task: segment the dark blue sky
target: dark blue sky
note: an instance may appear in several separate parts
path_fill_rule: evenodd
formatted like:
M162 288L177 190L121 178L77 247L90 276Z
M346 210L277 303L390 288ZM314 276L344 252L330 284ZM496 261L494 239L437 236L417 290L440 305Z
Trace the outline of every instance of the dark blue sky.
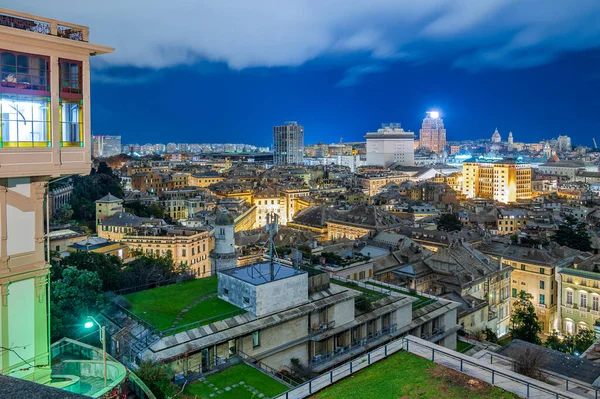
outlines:
M84 1L74 8L72 0L4 0L4 7L89 26L91 42L114 47L116 51L93 60L93 132L122 135L125 142L245 142L270 146L272 126L287 120L296 120L305 126L307 144L316 141L360 140L365 132L378 128L381 122L395 121L416 132L426 111L436 106L442 112L450 140L489 137L497 125L504 138L511 129L516 140L535 141L567 133L577 143L590 144L592 135L600 136L595 119L600 109L600 0L378 0L360 1L336 0L197 0L120 0Z
M496 125L505 139L511 129L516 141L535 141L567 134L577 143L591 145L591 135L600 135L596 120L600 106L600 50L566 54L551 64L524 69L494 69L475 72L454 68L443 62L433 62L420 65L396 62L386 71L363 76L359 83L349 86L338 85L346 70L342 67L328 66L326 61L316 61L296 68L260 68L232 71L222 65L212 66L208 72L206 65L172 68L151 72L128 68L117 68L103 73L118 79L118 83L107 83L105 78L96 80L92 84L93 129L95 133L121 134L124 142L244 142L260 145L270 145L272 126L287 120L296 120L305 126L306 142L337 142L341 136L346 141L361 140L366 131L378 128L381 122L398 121L404 128L418 132L425 110L439 108L444 118L449 140L490 137ZM123 84L141 77L142 84Z

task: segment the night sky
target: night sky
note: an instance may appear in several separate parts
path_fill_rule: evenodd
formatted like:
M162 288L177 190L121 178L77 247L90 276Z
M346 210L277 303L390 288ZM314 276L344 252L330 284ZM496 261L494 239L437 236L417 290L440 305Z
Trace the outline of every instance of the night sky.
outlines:
M91 42L116 47L115 53L93 60L92 93L92 128L95 134L120 134L124 143L169 142L244 142L259 145L271 145L272 126L293 119L305 126L305 143L361 140L365 133L378 128L382 122L400 122L404 128L417 133L426 110L438 109L444 118L449 141L490 137L497 126L505 140L510 129L516 141L537 141L567 133L575 144L592 145L591 136L600 139L600 23L600 2L583 0L573 4L560 0L532 1L494 0L433 0L411 1L373 0L360 5L338 0L298 0L293 2L224 0L198 2L141 0L91 2L86 0L71 8L72 2L58 0L44 4L35 0L9 0L5 7L91 26Z

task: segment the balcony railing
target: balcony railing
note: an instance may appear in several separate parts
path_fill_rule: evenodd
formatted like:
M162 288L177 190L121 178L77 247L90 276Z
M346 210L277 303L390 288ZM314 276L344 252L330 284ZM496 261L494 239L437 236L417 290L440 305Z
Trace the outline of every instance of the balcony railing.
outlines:
M0 26L3 26L33 32L40 34L54 36L71 40L87 42L89 34L89 28L52 19L40 17L33 15L0 8Z

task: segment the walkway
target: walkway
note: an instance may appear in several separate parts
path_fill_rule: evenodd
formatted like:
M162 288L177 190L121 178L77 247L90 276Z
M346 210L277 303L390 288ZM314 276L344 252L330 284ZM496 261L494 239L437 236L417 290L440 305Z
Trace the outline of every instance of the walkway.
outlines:
M172 324L171 327L172 328L176 327L183 318L188 311L203 301L211 297L218 295L215 293L207 295L201 297L194 300L187 306L180 311L175 319Z

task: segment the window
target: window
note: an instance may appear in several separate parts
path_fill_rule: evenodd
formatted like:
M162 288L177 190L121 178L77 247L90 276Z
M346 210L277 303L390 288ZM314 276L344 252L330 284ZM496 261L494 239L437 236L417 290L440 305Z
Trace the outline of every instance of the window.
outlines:
M27 90L45 92L50 92L49 75L49 63L46 57L5 51L0 54L0 81L2 88L6 88L5 92L12 89L19 90Z
M596 295L595 294L592 298L592 310L594 311L598 311L599 309L599 297Z
M580 308L587 308L587 294L581 293L580 296Z
M471 326L474 326L475 324L475 315L471 315Z
M523 264L521 264L521 270L526 270L526 266Z
M567 294L566 302L568 305L572 305L573 303L573 292L569 290L565 293Z
M544 294L540 294L539 297L539 301L540 305L545 305L545 296Z
M248 297L243 297L243 304L245 305L249 305L250 302Z
M82 76L81 72L82 66L81 62L75 61L64 60L60 60L60 88L61 96L65 93L79 95L75 97L80 97L82 94Z
M0 93L0 147L51 147L50 104L50 97L13 95L5 94Z
M540 280L540 289L543 290L545 289L545 282L542 280Z
M540 268L540 274L545 274L545 269L544 268Z
M226 288L223 289L223 294L224 296L228 296L229 292L230 291Z
M253 347L257 347L260 346L260 336L259 331L255 331L254 333L253 331L252 337Z
M66 100L60 99L60 106L61 146L83 146L83 128L82 124L83 120L82 109L82 100Z

